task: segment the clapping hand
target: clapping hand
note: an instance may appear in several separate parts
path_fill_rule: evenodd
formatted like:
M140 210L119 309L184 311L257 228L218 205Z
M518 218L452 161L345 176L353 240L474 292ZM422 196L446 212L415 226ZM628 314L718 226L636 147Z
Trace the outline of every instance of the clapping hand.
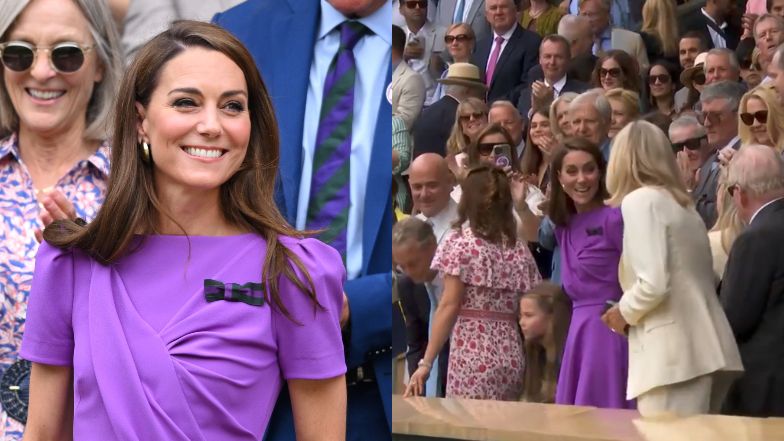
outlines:
M41 217L42 222L45 227L57 220L64 220L68 219L73 220L77 217L74 205L67 199L63 193L55 189L47 189L39 191L43 194L39 198L42 210ZM43 241L43 233L41 229L35 229L35 235L36 239L39 243Z
M532 85L532 109L545 105L552 100L554 95L552 87L547 86L543 81L535 81Z

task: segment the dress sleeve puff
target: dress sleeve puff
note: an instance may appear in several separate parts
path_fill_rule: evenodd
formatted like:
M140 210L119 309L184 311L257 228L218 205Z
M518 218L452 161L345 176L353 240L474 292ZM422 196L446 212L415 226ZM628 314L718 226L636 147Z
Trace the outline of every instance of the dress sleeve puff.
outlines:
M431 269L436 270L444 274L461 277L467 264L469 263L469 258L466 254L465 242L461 230L453 228L449 230L439 245L431 264Z
M318 302L323 308L315 307L311 299L286 277L281 276L279 286L281 298L290 315L297 323L284 315L274 306L272 316L273 330L277 344L280 369L285 379L325 379L345 374L346 368L340 323L343 300L343 285L346 279L346 273L341 257L337 251L316 239L306 239L300 240L282 237L280 242L296 254L310 275ZM295 268L296 275L302 280L306 280L302 273Z
M74 291L74 251L58 249L44 241L40 246L37 254L31 292L29 297L25 327L20 355L24 359L43 364L62 366L71 366L73 362L74 340L72 322Z

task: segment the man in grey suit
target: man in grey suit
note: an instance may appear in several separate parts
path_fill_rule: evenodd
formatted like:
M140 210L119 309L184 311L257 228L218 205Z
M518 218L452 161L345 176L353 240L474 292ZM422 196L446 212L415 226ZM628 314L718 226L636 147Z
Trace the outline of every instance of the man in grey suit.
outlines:
M649 66L649 62L645 45L639 34L628 30L612 26L610 11L612 0L585 0L580 3L580 15L587 17L593 30L595 43L592 51L597 56L612 49L623 50L636 59L639 63L641 72L646 72Z
M745 372L734 384L727 395L723 411L728 414L759 417L784 417L784 305L784 231L784 162L775 150L763 145L747 145L740 149L728 166L728 189L739 216L749 226L736 239L731 249L722 282L720 298L738 345Z
M701 203L707 212L715 211L715 204L708 206L706 193L712 190L715 194L720 169L716 160L716 147L708 142L706 131L694 115L684 115L673 121L669 128L669 138L675 152L682 179L690 192L696 204ZM710 220L703 216L703 221L707 224Z
M439 26L443 26L448 28L451 24L464 22L470 25L475 34L475 41L479 41L492 35L490 26L485 17L485 0L439 0L436 11L435 24Z

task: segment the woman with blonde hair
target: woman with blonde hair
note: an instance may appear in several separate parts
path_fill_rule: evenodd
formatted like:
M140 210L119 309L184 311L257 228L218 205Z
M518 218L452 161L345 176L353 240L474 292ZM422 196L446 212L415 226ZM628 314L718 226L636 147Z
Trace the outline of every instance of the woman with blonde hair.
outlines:
M456 112L455 121L450 135L447 141L446 148L448 155L455 155L465 152L469 144L473 142L482 130L487 126L489 109L485 102L475 97L469 97L462 101L458 106Z
M450 63L442 64L443 72L440 79L445 79L447 75L449 65L452 63L470 63L472 54L476 43L476 38L474 32L469 23L455 23L447 28L444 37L444 43L447 51L452 59ZM446 89L445 85L439 82L434 94L436 100L441 98L446 94ZM441 57L434 57L435 61Z
M654 60L664 58L674 63L678 64L679 37L678 39L678 23L676 13L676 7L674 0L647 0L642 7L642 25L640 33L647 50L648 60Z
M623 251L618 271L624 296L601 317L614 332L629 335L629 367L627 398L636 398L639 412L644 417L665 413L673 413L684 416L718 412L732 380L743 370L734 336L716 294L710 247L704 223L695 209L692 199L681 180L669 140L660 129L645 121L635 121L624 128L615 138L608 168L607 185L610 196L608 204L620 206L624 222Z
M640 110L640 103L639 94L631 90L619 88L615 88L607 91L605 95L612 109L611 125L608 134L609 138L614 138L619 131L630 122L638 118Z
M552 133L558 141L562 141L565 138L571 136L571 122L568 116L569 105L579 94L572 92L565 92L552 102L549 109L550 125Z
M739 216L736 208L732 201L732 197L727 189L728 188L727 175L727 167L721 173L717 187L717 209L718 215L716 223L708 233L713 262L714 273L718 282L722 279L728 258L729 252L735 240L745 227L744 223Z
M739 104L738 119L738 131L742 144L760 144L770 146L780 153L784 152L784 110L773 87L769 85L760 85L743 95Z

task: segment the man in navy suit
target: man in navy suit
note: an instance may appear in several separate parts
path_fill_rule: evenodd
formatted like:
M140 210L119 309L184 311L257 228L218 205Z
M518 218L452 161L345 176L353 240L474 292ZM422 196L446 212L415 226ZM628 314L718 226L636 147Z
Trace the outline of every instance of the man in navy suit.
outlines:
M488 87L487 100L488 104L498 100L507 100L516 103L525 84L528 71L537 63L539 46L541 39L536 33L523 29L518 22L521 0L485 0L485 13L492 30L492 35L486 38L478 40L472 63L478 66Z
M346 229L345 260L349 279L346 286L348 322L344 327L348 372L347 440L382 440L391 438L391 229L393 218L391 199L391 106L384 93L391 81L391 4L384 0L249 0L215 17L215 22L231 31L245 43L257 62L273 102L280 127L281 149L278 201L289 221L300 229L305 228L310 194L311 177L321 171L313 166L316 134L327 72L331 61L344 47L341 43L341 30L345 21L360 22L364 31L352 50L356 65L350 150L350 204ZM287 393L283 392L276 406L265 438L272 441L295 439L291 408Z

